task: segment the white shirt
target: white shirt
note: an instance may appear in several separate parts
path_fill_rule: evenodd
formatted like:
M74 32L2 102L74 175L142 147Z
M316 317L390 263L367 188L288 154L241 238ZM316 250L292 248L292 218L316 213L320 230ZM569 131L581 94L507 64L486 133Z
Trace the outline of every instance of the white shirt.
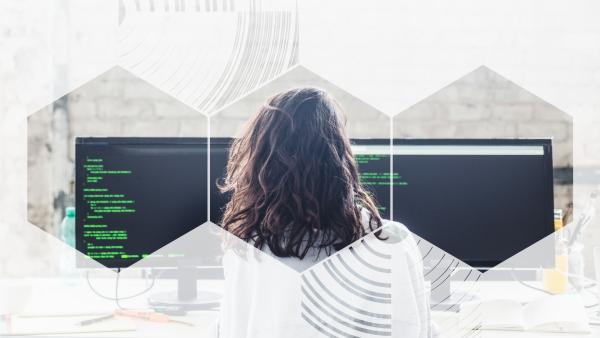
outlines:
M360 337L377 337L384 331L394 336L428 338L432 336L429 305L423 278L423 269L420 252L410 232L400 223L385 220L381 229L388 239L381 241L373 233L329 257L319 257L314 249L304 259L275 257L267 247L261 251L240 240L240 250L229 250L224 257L225 284L218 329L218 338L323 337L324 332L337 336Z

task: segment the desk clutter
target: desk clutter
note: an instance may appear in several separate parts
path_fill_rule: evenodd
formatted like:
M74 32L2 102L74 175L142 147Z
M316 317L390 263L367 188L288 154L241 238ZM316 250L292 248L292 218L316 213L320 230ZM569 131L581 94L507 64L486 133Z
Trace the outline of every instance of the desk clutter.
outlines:
M165 314L151 311L138 311L118 309L111 313L70 314L58 315L4 315L0 329L0 335L34 335L88 333L135 331L137 327L136 321L145 321L157 323L170 323L192 327L194 323L182 320L175 319Z
M546 295L524 304L514 300L504 299L497 299L469 302L461 304L459 312L453 314L446 312L433 314L434 322L443 327L459 327L465 330L525 331L538 332L567 333L586 334L591 332L590 324L588 320L588 314L583 301L579 295Z
M118 332L125 331L134 331L138 328L134 321L130 318L119 316L114 316L100 320L98 319L107 315L98 313L99 314L63 315L47 316L5 315L0 328L0 335L9 335L13 336L28 335L72 334L87 333Z

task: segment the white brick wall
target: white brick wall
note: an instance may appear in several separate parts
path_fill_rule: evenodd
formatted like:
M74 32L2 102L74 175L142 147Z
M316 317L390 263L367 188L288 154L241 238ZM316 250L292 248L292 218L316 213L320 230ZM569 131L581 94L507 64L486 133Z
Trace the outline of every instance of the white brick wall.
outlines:
M440 138L501 138L524 137L553 137L553 161L555 167L572 167L573 161L572 117L485 67L480 67L404 111L394 116L394 137ZM557 208L566 209L572 202L572 186L555 188L555 204Z
M347 116L347 128L349 136L355 138L390 138L390 116L381 112L337 86L302 66L298 66L269 83L223 109L211 116L211 135L217 137L228 137L236 135L244 124L259 108L271 96L281 91L297 87L310 86L324 89L334 97L342 105Z
M176 136L196 136L201 137L207 135L207 117L173 98L119 67L112 69L67 95L69 128L68 141L70 145L68 157L63 163L73 175L74 147L74 138L78 136L129 136L133 137L154 136L159 137ZM49 159L53 156L51 145L52 129L52 110L49 106L30 116L28 129L29 135L29 164L28 173L34 183L28 187L29 200L28 217L31 222L50 231L55 231L57 225L53 224L53 214L63 210L54 210L52 192L56 189L49 174L52 170L52 163ZM67 193L71 202L73 198L72 187ZM71 177L71 186L73 186L73 177Z

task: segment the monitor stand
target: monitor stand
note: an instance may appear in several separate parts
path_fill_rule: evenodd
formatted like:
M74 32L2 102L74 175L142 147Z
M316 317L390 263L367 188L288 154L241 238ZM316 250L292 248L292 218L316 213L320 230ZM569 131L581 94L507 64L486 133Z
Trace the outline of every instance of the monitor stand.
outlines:
M170 292L163 292L155 294L148 299L150 305L161 312L180 313L197 310L208 310L220 307L221 296L218 292L200 291L197 288L197 268L193 267L179 267L177 270L177 290Z

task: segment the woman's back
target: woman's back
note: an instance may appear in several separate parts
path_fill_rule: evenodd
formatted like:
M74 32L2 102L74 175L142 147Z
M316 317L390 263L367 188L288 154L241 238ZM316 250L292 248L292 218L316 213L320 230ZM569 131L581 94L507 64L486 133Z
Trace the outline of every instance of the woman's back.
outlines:
M319 337L326 333L336 336L376 337L381 336L430 337L429 313L419 251L413 239L404 226L394 222L385 222L384 227L388 240L382 241L372 234L353 245L329 257L322 257L315 251L303 259L274 257L267 249L265 253L247 246L244 255L237 250L230 250L224 259L225 275L224 297L220 317L220 338Z

